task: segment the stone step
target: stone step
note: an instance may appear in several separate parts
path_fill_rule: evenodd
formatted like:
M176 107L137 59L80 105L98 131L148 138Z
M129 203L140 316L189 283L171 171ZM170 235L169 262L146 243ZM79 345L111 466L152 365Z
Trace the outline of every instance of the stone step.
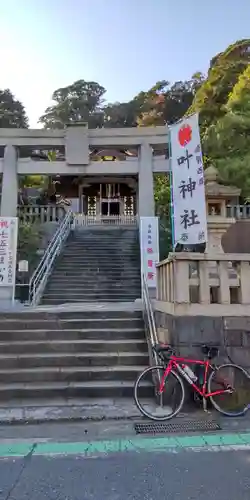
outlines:
M86 232L78 232L70 236L70 237L68 241L86 241L100 240L100 239L104 241L116 240L124 239L137 240L139 235L139 230L138 232L122 231L115 231L109 232L105 229L104 231L97 232L92 234L85 231Z
M89 268L89 266L81 266L79 265L75 267L67 266L60 266L57 264L52 271L52 275L57 274L68 276L69 274L78 275L91 275L99 269L99 273L101 268L97 266L94 268ZM111 264L110 266L105 268L101 270L108 275L114 276L118 276L121 278L127 278L135 276L138 277L140 274L140 266L136 267L126 266L126 268L121 266L117 266L113 269Z
M89 256L94 259L104 258L110 255L110 252L116 258L130 258L139 259L140 255L137 250L132 250L126 251L122 248L114 250L114 245L111 245L110 248L102 249L88 248L84 247L78 250L74 248L69 251L63 249L60 256L71 257L77 257L82 258Z
M92 252L92 250L94 254L101 254L108 250L112 249L115 254L119 251L126 254L126 253L130 254L132 253L139 254L139 245L135 242L125 242L125 241L118 243L117 240L110 241L109 244L104 244L102 240L98 240L90 243L85 242L77 243L75 242L64 246L62 251L70 253L75 251L80 254L87 250Z
M125 335L117 334L114 339L111 332L104 332L104 338L96 331L90 332L84 337L80 335L78 339L76 334L71 336L69 332L52 332L57 334L57 336L49 332L40 331L34 338L22 335L20 331L18 336L12 340L0 341L0 348L1 356L10 355L26 355L41 354L60 355L65 354L75 356L83 352L91 357L93 354L100 355L106 352L111 354L125 356L127 352L147 353L147 346L144 333L132 332Z
M126 253L130 253L134 252L135 254L139 254L139 246L137 242L127 241L122 241L118 242L117 240L113 240L106 244L101 240L91 242L89 243L85 241L80 243L74 242L69 243L71 244L66 244L63 248L63 252L69 252L76 251L80 253L84 252L84 250L89 249L87 250L92 251L97 254L101 253L105 250L112 248L115 255L119 251Z
M101 283L108 284L108 286L113 283L118 283L123 282L125 278L128 282L123 285L129 285L135 281L133 280L138 280L140 276L139 273L135 273L132 275L128 273L124 275L120 273L120 276L118 273L114 274L109 272L105 273L101 271L99 272L80 272L79 270L78 277L82 284L83 283L87 285L89 282L90 284L97 283ZM71 274L64 274L62 270L60 272L54 271L50 277L48 281L48 285L56 279L59 278L66 278L68 283L72 282L75 283L75 279L77 278L76 271Z
M138 270L131 272L127 271L123 273L122 273L118 270L114 272L111 270L106 272L106 274L109 278L113 276L115 279L115 277L119 277L119 281L121 284L124 283L129 282L134 279L136 281L140 281L141 277L140 271ZM68 280L70 273L68 272L63 273L63 270L58 271L54 269L49 279L48 283L52 280L56 279L65 281ZM81 282L84 276L92 277L93 273L89 272L86 268L83 275L78 273L75 271L73 272L75 280Z
M95 249L96 244L102 244L100 248L104 249L111 248L113 245L113 249L117 249L119 247L123 248L127 250L131 249L131 247L137 247L138 250L138 248L139 242L131 238L127 239L120 240L116 238L114 238L107 240L105 240L104 241L102 237L90 240L83 239L70 241L63 247L68 249L75 248L85 248L85 247L90 249L93 248Z
M88 241L84 240L80 241L74 241L67 244L62 249L71 251L73 249L83 250L85 249L92 250L97 253L102 250L113 249L114 253L116 253L120 250L125 252L129 252L134 251L138 254L139 246L139 242L131 239L126 240L124 239L119 241L115 238L105 242L101 238L96 240Z
M118 290L115 286L111 288L107 291L99 290L86 290L84 286L80 290L74 289L76 290L68 290L70 289L63 290L59 287L53 290L46 290L43 297L52 297L50 298L59 297L57 298L66 297L71 298L78 297L80 300L81 296L83 299L87 297L90 301L95 298L103 298L104 302L106 297L112 298L119 297L132 297L137 296L140 291L140 288L136 289L134 286L132 289L129 287L124 287Z
M123 365L128 366L132 365L136 366L148 366L148 352L108 352L78 352L74 353L70 352L39 352L38 353L12 354L0 354L0 364L1 370L9 370L45 367L95 367L100 366L102 367L119 366Z
M138 251L132 250L126 251L121 248L114 252L114 244L110 248L95 250L94 247L90 248L84 247L78 250L76 249L67 250L63 249L62 253L59 255L62 257L72 257L85 258L89 256L93 259L103 258L108 257L112 252L112 256L119 259L128 258L139 259L140 257Z
M45 296L45 298L41 300L41 304L44 305L60 305L68 303L74 304L85 303L90 303L90 299L86 297L87 298L67 298L64 300L62 300L58 298L46 298ZM134 297L129 297L119 296L115 298L112 299L107 297L102 297L102 301L106 303L119 303L124 302L125 304L129 300L131 301L132 299L136 300L138 298L136 294ZM91 300L91 304L92 303L100 304L100 298L96 298L96 299Z
M140 373L147 365L143 366L136 366L118 365L116 366L94 366L50 367L42 367L18 369L4 369L0 368L0 384L24 383L49 382L72 382L113 381L117 380L130 381L134 382Z
M15 335L15 332L27 332L27 335L38 335L39 332L47 332L51 331L62 332L66 331L69 332L80 332L85 335L89 332L96 331L102 334L108 331L113 332L116 336L119 331L124 332L124 334L143 330L143 324L142 320L133 319L129 320L125 318L122 321L117 318L109 318L97 319L93 317L93 319L82 319L56 320L30 321L22 321L18 320L14 321L10 320L1 322L0 327L0 340L2 340L4 335L11 336Z
M110 283L110 286L106 284L105 289L103 286L97 287L96 284L87 283L87 285L83 284L80 287L79 285L74 287L73 281L69 284L65 283L65 287L67 287L67 291L62 289L62 285L58 284L54 284L52 283L47 286L45 292L48 295L55 295L59 293L60 295L65 294L69 294L70 296L79 294L88 296L89 295L97 295L101 297L104 297L110 294L112 288L112 294L122 294L124 291L127 292L133 291L133 295L136 294L139 298L141 289L139 284L135 285L134 283L131 287L129 285L121 286L114 283Z
M79 265L77 266L67 266L63 265L61 266L57 265L53 270L52 274L57 273L68 275L81 275L90 276L94 274L101 274L109 277L116 276L121 278L125 276L126 277L130 276L131 277L135 276L137 278L140 274L140 269L129 265L124 268L124 266L118 266L117 268L113 268L111 264L106 268L97 265L96 267L84 266Z
M65 244L62 251L68 251L77 250L80 252L85 249L92 250L97 253L109 248L112 248L115 253L119 247L122 251L126 252L130 252L132 250L138 253L139 248L139 244L135 241L125 240L118 242L117 239L110 240L108 243L103 242L102 238L91 242L84 241L80 242L76 242L76 241ZM97 248L97 244L100 245Z
M49 279L48 284L55 279L71 279L73 280L77 279L82 281L82 279L88 280L89 279L93 280L95 278L99 275L99 279L106 281L110 281L111 283L115 280L123 281L125 280L130 281L137 280L141 277L139 272L126 271L122 272L117 271L115 272L111 270L101 273L101 272L94 274L90 271L86 270L79 270L77 273L77 270L71 271L63 271L63 269L59 270L55 269L52 273Z
M64 286L69 290L81 291L82 290L88 291L93 293L96 291L100 290L102 293L109 292L111 287L118 292L125 289L125 288L140 291L141 289L140 281L136 280L125 283L121 283L115 280L104 280L97 285L94 280L81 280L76 283L74 279L64 280L61 281L57 279L52 281L47 285L46 290L47 291L62 290Z
M15 331L23 331L32 332L45 331L47 332L52 330L61 331L79 331L83 332L93 331L104 332L108 330L116 334L120 331L127 331L131 332L135 329L143 330L143 322L141 318L131 318L105 317L105 314L98 318L98 315L95 315L93 310L93 317L84 317L84 315L73 318L64 319L55 317L50 317L47 319L35 319L31 320L25 319L7 319L0 321L0 340L3 339L4 332L9 332L5 335L11 336L11 330L13 335Z
M58 265L54 268L50 277L49 276L48 284L51 280L51 277L60 275L61 277L66 276L75 276L91 278L91 277L96 278L100 277L103 278L108 277L106 278L112 279L114 277L120 280L125 279L130 279L134 277L138 279L140 276L140 268L135 268L129 265L125 268L123 266L117 267L117 269L112 268L111 263L109 267L105 268L101 265L96 264L96 267L85 266L79 265L78 266L74 265L71 266L65 265L60 266Z
M141 294L141 287L140 282L131 281L130 283L126 283L122 285L118 281L112 280L108 280L102 281L99 287L96 284L95 280L82 280L82 282L75 283L73 278L67 281L54 281L49 283L46 288L45 293L53 293L59 291L64 291L64 287L65 288L70 291L80 293L94 293L98 292L101 294L107 295L111 289L117 293L122 293L124 290L136 292L139 298Z
M84 304L89 303L96 304L101 301L105 301L105 303L119 303L117 302L124 303L129 300L132 302L138 299L138 294L136 293L133 295L112 295L114 296L106 295L76 295L72 296L66 295L62 295L58 296L57 294L51 295L44 294L42 301L43 305L56 304L54 303L61 304L69 303L73 304L75 303L77 304L82 303Z
M71 300L71 302L75 300L89 303L93 303L97 301L106 303L111 300L115 300L117 302L129 302L127 301L133 302L140 298L140 289L135 290L132 292L127 292L120 291L115 293L90 293L84 291L70 294L64 293L61 291L60 293L55 290L50 290L44 293L43 298L47 300L48 299L57 299L63 301L67 300Z
M64 245L63 250L64 251L72 252L71 251L76 249L79 253L87 249L91 251L92 249L94 253L102 252L103 250L112 249L115 254L120 251L127 253L132 252L139 253L139 244L134 241L127 241L123 240L123 241L115 239L111 240L107 243L103 242L102 238L97 240L90 242L83 241L81 242L72 242L69 244Z
M4 384L0 384L0 400L5 402L15 399L47 399L62 398L66 399L71 398L105 398L128 397L133 397L134 381L114 380L110 381L105 381L68 382L22 383ZM152 386L145 383L144 388L145 393L143 394L143 390L141 387L141 395L147 397L153 397L153 391Z
M138 310L130 309L131 304L129 304L127 309L122 308L108 309L103 308L103 304L100 304L100 308L69 310L67 309L53 312L36 309L37 310L27 309L23 309L13 312L0 312L0 330L2 321L15 321L19 320L31 322L38 320L56 320L61 322L70 320L74 322L80 319L83 320L92 320L93 318L101 320L117 319L121 321L126 320L130 321L135 319L138 320L142 320L142 311Z
M99 241L101 240L105 245L105 243L109 244L109 242L114 241L119 243L122 240L126 242L130 241L132 242L136 242L139 240L138 235L139 234L126 232L122 233L124 234L116 232L104 235L106 234L104 232L97 233L94 235L89 235L86 233L79 233L70 238L69 237L68 244L72 243L79 242L83 243L88 242L91 244L93 242Z
M114 260L110 256L110 260L106 262L99 262L95 261L94 263L90 262L78 262L73 259L72 261L68 260L69 261L63 261L61 260L56 263L55 269L59 270L60 269L71 270L73 271L77 269L84 270L88 269L89 271L99 269L106 271L107 269L118 270L120 269L122 271L129 269L139 270L140 266L132 262L128 261L120 263Z
M117 273L115 274L111 272L106 272L101 269L100 270L90 271L83 272L79 270L78 276L80 279L82 284L91 284L103 283L109 285L113 283L117 284L123 282L124 278L127 278L127 283L121 283L125 286L130 286L131 283L134 283L134 280L139 280L140 274L135 272L133 275L129 274L128 275L120 273L120 275ZM51 275L48 281L48 285L55 280L53 278L61 278L66 276L68 284L70 279L72 283L75 282L76 274L76 269L74 272L63 275L63 270L55 270ZM57 274L60 273L60 276Z
M124 257L116 257L112 255L106 255L108 256L97 258L92 258L94 257L89 258L86 256L77 257L75 256L62 256L58 259L57 264L66 264L85 265L90 267L94 267L98 264L105 266L110 266L110 264L118 266L130 264L134 265L135 267L140 265L140 259L134 259L130 257L122 258Z
M54 278L47 284L46 290L58 289L62 289L63 286L67 287L68 290L81 290L83 289L92 291L99 290L104 291L109 291L111 285L117 290L122 289L125 287L137 287L139 290L141 284L139 279L129 280L122 282L119 280L102 280L98 283L92 279L87 280L82 278L78 280L72 279L66 279Z

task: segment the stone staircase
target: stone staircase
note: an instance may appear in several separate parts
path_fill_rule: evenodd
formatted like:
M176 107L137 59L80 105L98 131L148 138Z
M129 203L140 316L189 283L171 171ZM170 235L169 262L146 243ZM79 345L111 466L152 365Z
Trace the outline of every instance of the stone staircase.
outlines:
M133 301L141 296L140 269L140 255L137 228L103 227L105 228L83 228L75 229L71 234L61 254L57 259L52 273L49 279L41 303L51 305L55 304L85 302L91 303L96 302L129 302Z
M96 306L96 310L48 312L34 312L2 313L0 317L0 406L17 406L20 402L29 401L35 406L37 400L56 404L57 400L64 401L72 400L72 405L75 398L112 398L131 397L133 393L133 385L138 374L148 363L148 354L141 311L124 310L99 310Z
M81 228L72 231L61 253L57 258L42 298L43 305L34 310L0 314L0 406L5 408L22 407L42 407L68 405L86 405L88 401L123 401L128 399L133 406L133 391L134 383L138 375L149 362L142 313L133 301L141 296L138 232L135 228ZM145 395L149 389L145 386Z

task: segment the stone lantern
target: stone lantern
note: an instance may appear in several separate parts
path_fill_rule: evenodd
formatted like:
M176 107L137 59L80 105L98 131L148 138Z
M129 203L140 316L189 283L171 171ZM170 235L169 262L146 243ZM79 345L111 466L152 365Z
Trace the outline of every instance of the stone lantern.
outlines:
M205 180L205 191L206 195L207 217L208 240L206 252L210 253L224 253L221 242L222 237L227 231L231 225L235 223L235 217L227 217L227 206L239 204L239 198L241 191L239 188L232 186L226 186L219 183L219 176L218 171L215 167L211 166L206 169L204 174Z

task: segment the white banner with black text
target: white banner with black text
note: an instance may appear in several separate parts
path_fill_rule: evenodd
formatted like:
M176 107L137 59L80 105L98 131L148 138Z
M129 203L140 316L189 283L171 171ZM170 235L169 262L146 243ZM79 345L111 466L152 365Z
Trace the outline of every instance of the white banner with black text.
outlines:
M140 217L140 237L141 259L141 264L142 272L144 275L149 289L150 288L156 288L157 283L156 278L156 265L159 261L159 224L158 217Z
M204 243L207 241L207 222L203 164L200 137L199 129L198 114L194 114L180 121L170 127L171 155L172 191L172 200L174 239L174 247L178 244L189 245Z
M15 287L16 263L17 244L18 226L18 217L0 217L0 286L5 287Z

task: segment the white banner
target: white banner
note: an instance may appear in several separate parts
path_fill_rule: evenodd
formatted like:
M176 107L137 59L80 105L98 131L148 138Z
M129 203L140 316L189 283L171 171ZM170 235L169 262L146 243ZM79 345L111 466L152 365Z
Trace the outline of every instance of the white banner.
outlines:
M170 127L171 153L172 189L173 215L174 221L174 243L190 245L207 242L207 228L206 207L203 166L198 119L198 113L182 120L176 124Z
M140 217L140 237L141 259L141 265L142 273L144 273L148 287L151 288L156 288L156 265L159 261L159 226L158 217Z
M15 287L16 263L17 240L18 226L18 217L0 217L0 286Z

